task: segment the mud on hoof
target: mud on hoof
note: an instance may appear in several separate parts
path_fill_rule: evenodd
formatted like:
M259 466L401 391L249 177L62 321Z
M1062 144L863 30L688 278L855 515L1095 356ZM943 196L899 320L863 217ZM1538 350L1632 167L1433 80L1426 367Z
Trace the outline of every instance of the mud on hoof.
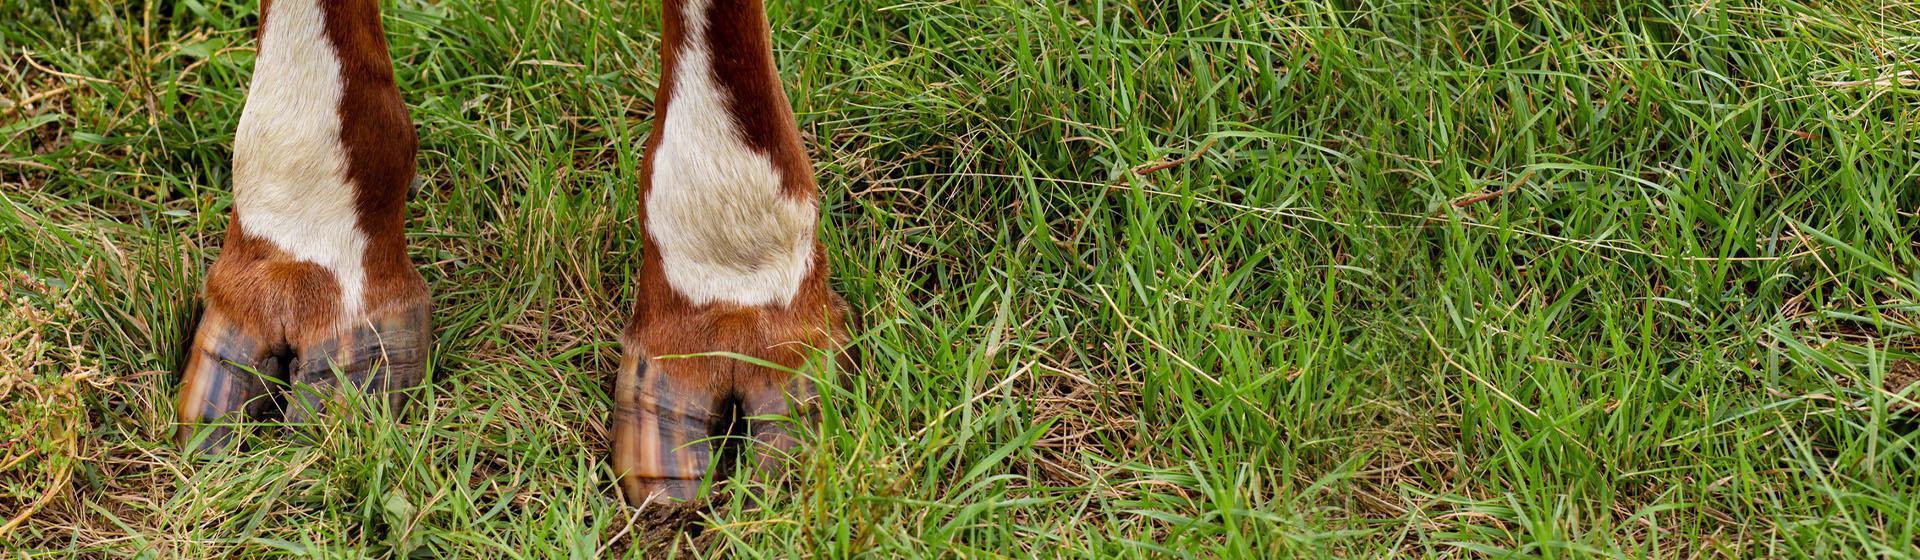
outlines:
M428 307L425 303L342 327L338 332L296 345L266 337L212 308L207 309L195 334L176 404L179 415L176 442L199 451L223 451L233 445L235 423L280 420L306 423L346 405L385 406L400 415L411 401L411 389L422 384L426 376L426 360L432 337ZM360 401L355 395L380 396L379 400Z

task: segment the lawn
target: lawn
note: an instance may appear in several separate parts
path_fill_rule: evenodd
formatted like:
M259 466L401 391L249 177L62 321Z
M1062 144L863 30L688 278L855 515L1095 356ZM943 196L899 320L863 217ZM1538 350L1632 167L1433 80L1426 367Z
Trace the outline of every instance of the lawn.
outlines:
M659 3L594 0L399 0L383 13L399 81L420 135L422 191L410 205L411 252L435 295L433 393L407 417L336 418L299 436L256 428L246 451L219 458L184 457L171 442L174 391L205 272L217 255L231 204L230 147L254 59L254 1L0 1L0 343L0 557L1085 557L1920 557L1920 313L1920 4L1909 0L1275 0L770 2L777 58L819 171L833 280L857 311L856 368L825 374L822 417L789 473L689 507L626 508L606 462L611 385L640 251L636 180L658 75Z

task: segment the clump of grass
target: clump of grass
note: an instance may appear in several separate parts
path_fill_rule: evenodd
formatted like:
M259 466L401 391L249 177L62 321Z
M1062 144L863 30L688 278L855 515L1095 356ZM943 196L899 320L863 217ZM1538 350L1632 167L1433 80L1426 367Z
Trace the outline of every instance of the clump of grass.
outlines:
M0 425L0 479L0 535L0 543L35 540L32 536L14 537L14 532L28 526L28 521L55 502L65 502L76 472L82 469L84 436L92 431L86 401L89 395L102 391L114 383L75 341L71 330L78 321L76 313L62 292L30 278L16 276L7 279L19 295L0 316L0 391L0 410L7 411Z

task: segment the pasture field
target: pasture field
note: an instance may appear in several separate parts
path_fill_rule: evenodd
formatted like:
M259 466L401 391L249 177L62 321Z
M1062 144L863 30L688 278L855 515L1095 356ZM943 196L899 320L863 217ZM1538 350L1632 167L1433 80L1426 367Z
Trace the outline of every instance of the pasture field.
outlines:
M1140 557L1913 558L1920 550L1920 208L1920 4L1910 0L954 0L876 1L770 0L777 57L818 168L834 282L859 312L856 368L823 374L824 405L787 477L687 507L622 506L606 459L611 383L639 256L636 179L658 72L659 3L597 0L402 0L385 4L384 23L422 148L409 228L412 255L433 289L437 338L428 403L406 416L337 417L297 438L277 429L255 429L247 450L217 459L183 457L171 442L174 392L204 273L218 253L231 202L230 147L254 59L254 1L0 0L0 363L0 557L653 558Z

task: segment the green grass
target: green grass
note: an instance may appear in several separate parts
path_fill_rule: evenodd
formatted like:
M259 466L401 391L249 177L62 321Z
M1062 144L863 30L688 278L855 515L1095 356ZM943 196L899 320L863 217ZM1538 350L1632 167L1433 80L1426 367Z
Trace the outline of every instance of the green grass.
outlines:
M1920 5L1909 0L1517 1L1283 0L772 2L777 56L820 171L834 281L860 313L858 368L828 376L823 415L788 483L725 496L696 522L620 506L606 458L611 374L639 260L636 173L658 71L657 2L404 0L384 14L400 82L420 132L425 191L411 206L410 243L436 298L432 403L404 420L339 418L307 442L261 429L250 451L214 461L183 458L169 442L172 394L205 270L216 256L229 207L231 141L253 59L253 2L8 2L0 14L0 341L0 524L0 555L182 557L902 557L1852 557L1920 557L1920 420L1915 420L1920 327Z

